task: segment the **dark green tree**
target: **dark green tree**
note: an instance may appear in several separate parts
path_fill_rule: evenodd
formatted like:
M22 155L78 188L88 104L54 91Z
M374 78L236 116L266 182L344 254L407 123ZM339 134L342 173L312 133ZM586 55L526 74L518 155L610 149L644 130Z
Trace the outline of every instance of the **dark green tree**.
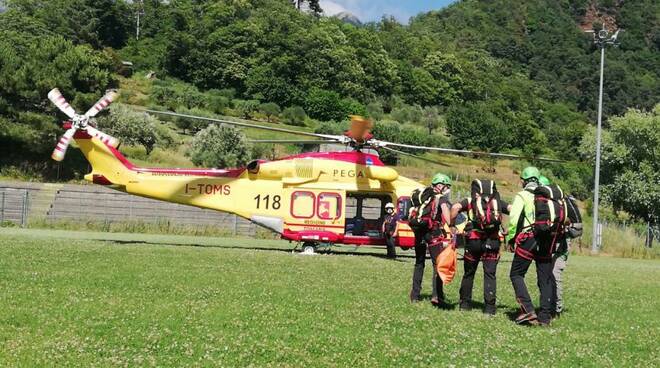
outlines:
M636 218L656 224L660 219L660 150L660 103L652 112L642 112L638 110L629 110L625 115L610 119L610 129L603 132L602 141L601 168L601 181L604 197L618 210L624 210ZM595 154L595 133L593 129L589 129L584 136L580 150L587 159L593 161Z
M282 112L282 116L285 123L290 125L301 126L305 126L305 120L307 116L304 109L299 106L293 106L287 108Z
M251 146L242 132L235 128L227 126L219 126L215 124L211 124L206 128L197 133L193 140L188 154L195 165L209 167L237 167L245 165L248 161L252 159L252 153Z
M268 123L269 122L271 122L272 117L277 116L280 112L281 111L279 106L275 103L269 102L271 103L264 103L260 105L259 106L259 111L266 115Z

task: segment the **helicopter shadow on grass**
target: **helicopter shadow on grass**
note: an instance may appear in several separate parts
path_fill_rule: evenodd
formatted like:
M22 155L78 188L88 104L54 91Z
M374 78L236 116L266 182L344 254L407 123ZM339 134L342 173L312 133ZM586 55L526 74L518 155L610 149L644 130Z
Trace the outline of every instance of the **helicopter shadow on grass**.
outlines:
M291 248L284 248L252 246L224 246L188 243L159 242L157 241L131 240L93 239L99 241L124 245L162 245L180 247L182 246L206 248L228 249L237 250L249 250L270 251L288 253L303 254L301 253L297 252L297 247ZM318 255L357 256L363 256L380 258L396 262L408 262L404 259L414 259L414 255L399 255L394 259L389 258L384 254L373 252L368 252L353 250L346 250L334 251L330 249L324 249L316 252Z

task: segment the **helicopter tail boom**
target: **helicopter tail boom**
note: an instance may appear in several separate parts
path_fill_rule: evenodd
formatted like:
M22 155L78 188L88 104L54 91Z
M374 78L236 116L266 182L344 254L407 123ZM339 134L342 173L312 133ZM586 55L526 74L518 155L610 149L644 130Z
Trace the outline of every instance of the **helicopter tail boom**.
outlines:
M113 185L121 187L125 187L134 175L134 165L127 160L117 149L95 137L90 136L87 132L79 131L73 137L85 157L92 167L92 171L89 174L85 175L85 179L96 184L107 185Z

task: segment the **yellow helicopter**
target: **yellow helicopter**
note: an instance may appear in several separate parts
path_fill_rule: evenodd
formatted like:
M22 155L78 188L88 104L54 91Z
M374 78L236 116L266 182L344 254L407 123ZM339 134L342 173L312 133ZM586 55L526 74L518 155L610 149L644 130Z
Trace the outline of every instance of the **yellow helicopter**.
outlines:
M243 168L215 169L145 168L134 166L117 149L119 141L95 128L92 123L94 116L108 106L118 95L110 91L83 115L78 115L58 90L54 88L47 96L70 119L62 124L67 130L58 143L52 155L53 160L61 161L71 140L74 139L93 169L84 178L88 181L139 196L232 213L271 230L287 240L301 242L303 251L313 252L319 244L341 244L387 246L384 236L380 231L387 203L393 203L401 218L396 229L396 246L406 249L414 246L414 235L407 223L406 219L411 203L409 196L412 191L425 185L400 175L394 169L383 164L377 154L362 152L368 148L389 150L401 154L409 154L391 147L401 147L461 154L471 154L513 158L518 156L402 144L377 140L369 133L372 126L370 121L357 116L352 117L350 129L343 135L318 134L162 111L143 110L148 113L202 120L208 122L271 130L317 138L313 141L287 141L295 143L319 144L338 143L353 147L352 151L332 152L309 152L269 161L256 159Z

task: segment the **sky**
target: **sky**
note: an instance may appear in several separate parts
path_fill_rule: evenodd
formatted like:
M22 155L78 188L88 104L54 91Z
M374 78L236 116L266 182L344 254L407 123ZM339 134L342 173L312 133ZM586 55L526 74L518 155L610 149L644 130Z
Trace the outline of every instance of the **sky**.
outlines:
M343 11L347 11L357 16L362 22L377 21L385 14L393 16L402 23L408 23L409 18L419 13L442 8L456 1L457 0L320 0L321 7L327 15L333 15Z

